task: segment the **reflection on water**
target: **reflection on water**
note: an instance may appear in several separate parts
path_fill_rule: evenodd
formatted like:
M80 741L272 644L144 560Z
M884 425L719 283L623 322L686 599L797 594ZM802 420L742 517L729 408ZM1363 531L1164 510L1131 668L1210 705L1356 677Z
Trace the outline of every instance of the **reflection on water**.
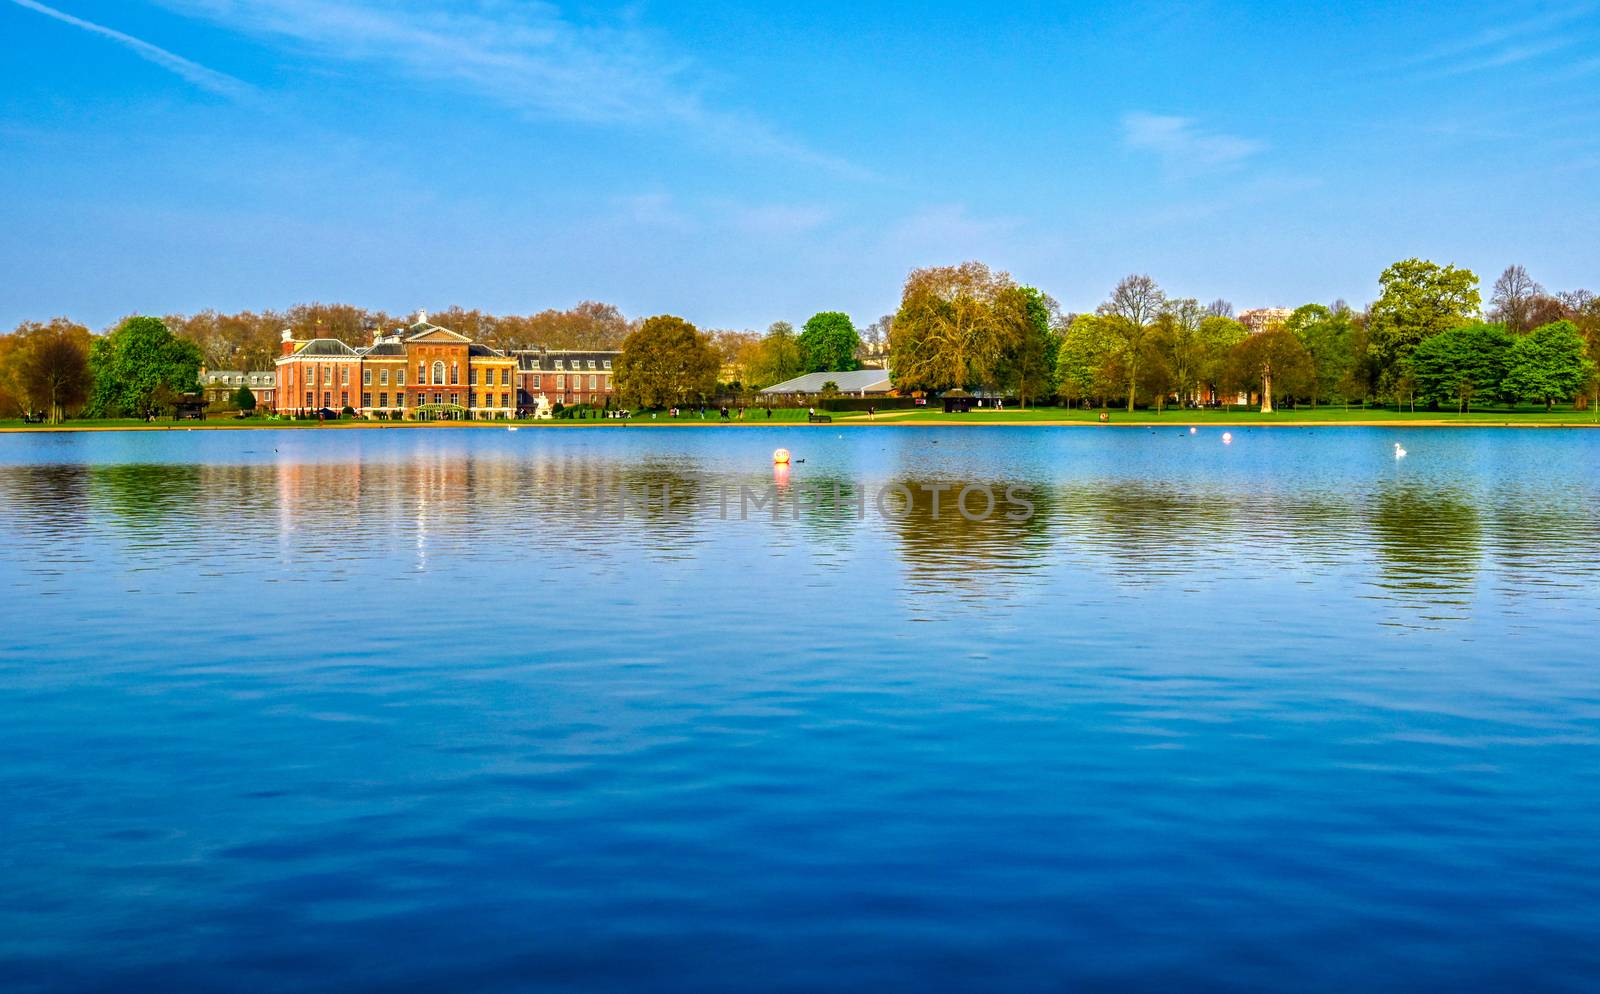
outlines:
M564 447L535 458L462 444L374 459L306 459L277 453L257 461L76 464L15 462L0 468L0 488L27 556L46 575L102 542L141 560L141 569L201 560L212 552L246 548L252 561L294 565L297 576L343 577L374 563L405 566L403 573L471 564L489 583L514 585L563 571L580 559L618 576L629 559L692 562L709 545L803 552L825 570L880 549L899 560L904 596L924 612L980 600L990 611L1051 581L1095 581L1142 589L1175 583L1187 591L1235 578L1349 583L1384 608L1386 624L1428 626L1469 617L1487 549L1494 555L1495 582L1508 597L1593 581L1600 517L1587 477L1510 494L1469 473L1455 481L1337 478L1302 489L1295 479L1115 473L1102 463L1033 466L1021 477L1014 462L967 446L956 460L919 466L926 453L899 447L884 460L823 459L817 467L777 467L771 476L718 459L715 447L668 454ZM969 515L958 512L957 497L970 484Z
M1405 606L1427 620L1448 620L1462 618L1469 608L1481 554L1482 528L1479 511L1463 493L1414 487L1387 486L1378 493L1371 515L1377 553L1382 570L1378 585Z
M1184 988L1588 990L1600 969L1589 933L1600 901L1600 795L1588 786L1600 758L1600 671L1587 660L1600 617L1600 432L1236 431L1232 444L1174 429L221 432L0 436L0 723L8 732L0 760L0 986L10 990L253 989L691 990ZM994 512L969 521L955 499L971 483L996 494ZM778 444L797 457L785 474L770 463Z

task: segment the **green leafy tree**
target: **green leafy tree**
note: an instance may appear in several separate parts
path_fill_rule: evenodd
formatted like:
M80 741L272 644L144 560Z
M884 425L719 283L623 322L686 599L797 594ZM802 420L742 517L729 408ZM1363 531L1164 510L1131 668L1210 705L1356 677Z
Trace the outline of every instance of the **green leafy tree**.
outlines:
M752 385L758 389L788 380L802 374L804 370L798 339L791 324L785 321L779 321L772 324L765 335L757 344L749 375Z
M1413 351L1410 368L1417 393L1431 403L1454 401L1460 411L1468 411L1474 396L1498 393L1507 373L1511 352L1511 339L1502 325L1481 323L1454 328L1425 339Z
M1133 412L1142 367L1154 344L1151 337L1156 320L1165 309L1166 299L1158 284L1148 275L1134 274L1126 277L1114 288L1109 299L1098 308L1100 314L1111 319L1111 327L1118 337L1121 364L1125 375L1127 412Z
M126 319L110 334L93 340L89 361L95 380L89 408L101 414L120 414L147 417L170 407L178 395L199 392L198 372L202 363L201 351L194 342L174 336L160 318L137 316Z
M1054 328L1058 306L1054 300L1035 287L1018 286L1005 288L997 295L996 306L1001 325L1009 334L996 367L996 378L1000 386L1016 395L1021 406L1027 408L1028 402L1053 393L1060 340Z
M841 312L820 312L806 322L799 337L798 343L805 372L848 371L860 368L855 355L861 346L860 338L848 315Z
M1548 410L1552 409L1555 400L1573 397L1592 381L1596 372L1596 364L1587 354L1587 342L1573 322L1564 320L1542 325L1511 343L1507 375L1504 381L1504 391L1513 397L1543 399Z
M1369 311L1368 348L1377 368L1379 392L1385 395L1399 397L1398 387L1410 374L1409 366L1412 352L1426 338L1469 322L1478 315L1481 304L1477 277L1472 271L1413 258L1394 263L1380 277L1381 294Z
M1257 334L1249 335L1231 350L1226 368L1225 383L1244 391L1260 390L1262 414L1274 411L1274 397L1297 396L1306 392L1311 381L1311 362L1304 348L1293 334L1281 327Z
M1344 381L1353 358L1351 351L1352 323L1348 309L1334 310L1319 304L1309 304L1296 309L1285 322L1285 328L1297 338L1306 351L1311 367L1310 395L1311 406L1315 407L1319 399L1331 397Z
M1097 400L1103 409L1108 397L1117 392L1123 382L1119 357L1121 341L1106 317L1090 314L1083 314L1075 317L1064 331L1058 353L1056 373L1058 395L1069 401Z
M234 395L233 403L237 410L249 412L254 411L256 407L256 398L247 385L241 385Z
M1199 392L1201 376L1206 357L1199 329L1207 314L1205 308L1194 298L1168 300L1165 308L1156 320L1154 342L1180 402L1193 399Z
M1220 394L1226 387L1229 357L1236 346L1249 336L1249 331L1243 324L1230 316L1218 314L1210 314L1201 320L1196 333L1196 345L1199 355L1197 379L1200 384L1208 385Z
M690 323L676 316L661 315L646 319L625 339L615 365L615 384L618 394L630 403L645 407L658 407L702 401L715 391L720 358L716 348Z

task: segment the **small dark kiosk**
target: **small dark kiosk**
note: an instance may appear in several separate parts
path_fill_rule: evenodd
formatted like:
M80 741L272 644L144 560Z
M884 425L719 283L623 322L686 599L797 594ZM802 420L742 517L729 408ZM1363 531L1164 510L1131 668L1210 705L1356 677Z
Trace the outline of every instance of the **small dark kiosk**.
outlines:
M205 420L207 402L202 394L186 394L179 397L174 403L174 420Z
M973 405L974 399L972 395L959 387L942 393L943 408L945 413L968 413Z

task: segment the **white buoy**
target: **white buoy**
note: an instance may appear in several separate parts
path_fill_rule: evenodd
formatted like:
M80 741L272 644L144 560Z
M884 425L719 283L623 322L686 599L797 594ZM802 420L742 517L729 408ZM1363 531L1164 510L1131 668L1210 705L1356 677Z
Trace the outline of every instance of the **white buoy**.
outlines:
M1227 444L1231 444L1232 438L1231 432L1224 432L1222 436L1222 441L1225 445Z
M1189 429L1189 434L1194 435L1197 433L1197 428L1192 426Z

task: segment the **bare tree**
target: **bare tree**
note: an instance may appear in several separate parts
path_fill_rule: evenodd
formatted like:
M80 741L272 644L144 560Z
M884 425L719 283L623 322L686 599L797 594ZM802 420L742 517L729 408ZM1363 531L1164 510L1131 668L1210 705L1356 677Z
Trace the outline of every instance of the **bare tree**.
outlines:
M1529 328L1536 299L1544 295L1544 288L1534 280L1519 263L1507 267L1494 284L1490 301L1492 317L1505 324L1510 331L1519 334L1526 332Z
M1234 317L1234 309L1232 303L1222 298L1217 298L1207 305L1206 310L1208 316L1230 318Z

